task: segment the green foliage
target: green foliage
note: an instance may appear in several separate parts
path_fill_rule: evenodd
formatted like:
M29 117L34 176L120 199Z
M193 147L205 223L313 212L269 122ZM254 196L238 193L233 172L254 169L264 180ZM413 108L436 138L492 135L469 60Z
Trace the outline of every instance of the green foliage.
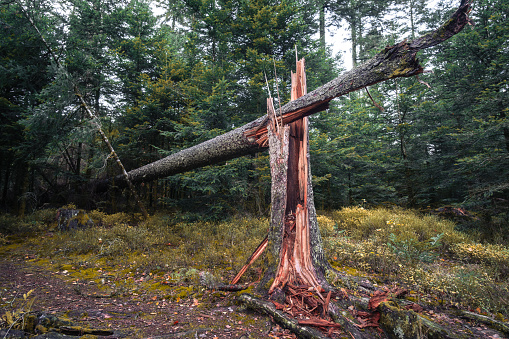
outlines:
M395 234L391 233L389 236L389 241L387 244L388 248L395 254L405 260L412 261L420 261L429 263L434 261L437 257L439 253L433 252L440 247L440 240L443 236L443 233L439 234L428 241L417 241L412 238L403 240L399 240Z
M22 218L4 213L0 214L0 233L7 235L18 235L34 233L52 229L52 228L56 227L56 209L42 209L29 214Z
M358 240L364 239L375 238L385 244L389 243L391 236L398 241L406 241L425 244L428 243L435 248L442 248L447 249L452 244L463 241L468 238L463 234L456 231L454 223L440 218L433 215L424 215L412 210L382 208L366 209L359 207L351 207L332 212L332 218L337 224L337 230L345 230L348 236Z
M30 314L36 297L30 297L30 296L34 290L33 289L22 295L22 298L17 298L17 293L12 300L8 301L7 298L3 298L1 305L4 311L4 313L0 315L0 327L9 329L17 329L34 333L36 322L35 316Z

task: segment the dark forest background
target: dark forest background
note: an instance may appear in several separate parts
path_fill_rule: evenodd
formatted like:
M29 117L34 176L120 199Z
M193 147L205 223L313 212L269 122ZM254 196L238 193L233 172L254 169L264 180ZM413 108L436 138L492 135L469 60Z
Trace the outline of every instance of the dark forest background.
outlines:
M75 96L71 82L76 82L128 171L221 134L265 114L268 91L263 72L268 75L271 94L278 88L283 104L289 100L290 71L295 65L295 48L306 61L308 88L312 90L342 73L345 55L333 55L327 32L339 29L346 34L352 51L350 64L359 65L385 46L421 35L442 23L458 5L459 1L391 0L168 0L160 1L138 0L1 0L0 5L0 203L2 211L20 215L46 206L55 207L73 203L82 208L118 212L138 209L128 191L110 189L107 194L93 194L93 181L120 173ZM311 164L317 209L330 210L353 205L373 206L392 205L428 210L445 206L462 207L474 212L483 224L506 228L509 223L509 0L475 0L471 17L475 23L444 43L420 54L420 61L430 72L417 77L388 81L368 88L372 97L384 110L377 108L364 90L335 100L330 109L311 117ZM267 154L261 153L136 186L149 211L166 210L191 218L216 219L235 214L265 215L270 210L270 174ZM21 2L70 74L72 79L56 67L40 38L22 12ZM343 34L333 38L343 42Z

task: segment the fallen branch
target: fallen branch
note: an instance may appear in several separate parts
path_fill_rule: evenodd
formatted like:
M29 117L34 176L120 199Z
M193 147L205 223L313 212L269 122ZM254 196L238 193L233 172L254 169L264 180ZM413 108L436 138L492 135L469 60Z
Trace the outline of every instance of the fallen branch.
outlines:
M461 31L466 24L470 22L468 15L471 6L469 0L462 0L460 6L450 19L436 30L410 42L404 41L392 46L388 46L372 58L359 66L342 74L330 82L299 98L284 105L278 113L282 118L284 125L306 116L325 110L332 99L346 94L389 79L414 76L424 72L415 56L419 51L439 44ZM267 117L263 116L243 126L215 138L173 154L169 156L129 172L127 177L133 182L146 182L246 155L264 151L267 147L260 147L260 141L266 136ZM96 192L105 191L114 178L109 178L96 183ZM124 188L127 184L125 176L119 175L114 179L117 186Z
M460 310L456 313L461 317L467 319L472 320L483 323L492 328L505 334L505 335L509 335L509 324L501 322L487 316L482 315L467 311L461 310Z
M258 246L242 268L239 272L230 283L232 285L237 284L240 279L245 272L263 252L267 246L268 242L268 237L267 235Z

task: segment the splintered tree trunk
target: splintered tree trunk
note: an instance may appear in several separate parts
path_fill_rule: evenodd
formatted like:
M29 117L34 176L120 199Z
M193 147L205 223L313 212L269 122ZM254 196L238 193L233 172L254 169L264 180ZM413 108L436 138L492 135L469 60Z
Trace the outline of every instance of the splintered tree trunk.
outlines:
M273 279L268 292L280 294L286 285L293 286L303 286L311 287L321 298L322 285L326 284L324 273L328 264L323 253L314 204L309 161L308 128L308 118L306 117L284 125L282 120L276 116L272 103L272 99L268 99L268 113L269 117L268 136L272 182L272 209L269 236L269 249L276 260L277 269L270 271L268 279ZM292 101L306 93L306 79L304 71L304 60L299 60L297 64L297 71L292 76Z

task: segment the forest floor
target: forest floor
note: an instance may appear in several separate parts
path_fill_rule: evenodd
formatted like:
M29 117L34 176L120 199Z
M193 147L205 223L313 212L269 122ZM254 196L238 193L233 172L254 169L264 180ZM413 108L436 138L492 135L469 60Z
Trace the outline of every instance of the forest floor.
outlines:
M79 278L80 269L55 270L55 262L48 264L46 260L36 260L27 248L22 246L10 246L10 250L0 253L0 294L1 300L0 315L12 308L28 311L23 296L32 291L27 299L35 299L29 312L53 315L64 321L69 321L84 333L94 333L93 330L106 330L104 338L273 338L296 338L272 322L268 317L245 310L240 313L233 300L236 293L230 293L204 289L199 299L183 297L169 301L164 289L145 288L150 281L164 278L143 272L127 277L140 285L139 293L125 293L105 290L92 280L87 281ZM113 285L116 279L121 279L121 273L110 268L98 277L106 280Z
M28 330L32 338L223 338L297 338L294 334L276 324L271 317L254 312L241 305L237 298L242 292L228 292L211 289L218 284L226 284L238 271L266 233L267 220L252 218L232 219L221 223L177 222L166 216L156 216L142 223L123 214L109 215L93 212L94 227L68 232L57 231L53 222L55 211L44 211L42 215L21 221L4 216L0 224L11 235L0 237L0 338L23 338L18 329ZM509 302L509 250L506 246L481 243L454 229L455 225L433 216L427 216L404 210L354 208L318 216L327 257L342 278L330 281L346 298L336 300L347 320L359 327L366 338L396 338L403 330L414 334L405 337L428 337L419 331L431 329L425 323L439 326L433 337L472 338L509 338L508 308ZM240 283L256 282L260 277L264 261L261 257L245 274ZM332 333L331 338L352 338L351 334L341 329ZM369 290L359 288L361 280L374 288ZM369 307L376 298L380 305L376 310ZM15 228L5 228L15 223Z

